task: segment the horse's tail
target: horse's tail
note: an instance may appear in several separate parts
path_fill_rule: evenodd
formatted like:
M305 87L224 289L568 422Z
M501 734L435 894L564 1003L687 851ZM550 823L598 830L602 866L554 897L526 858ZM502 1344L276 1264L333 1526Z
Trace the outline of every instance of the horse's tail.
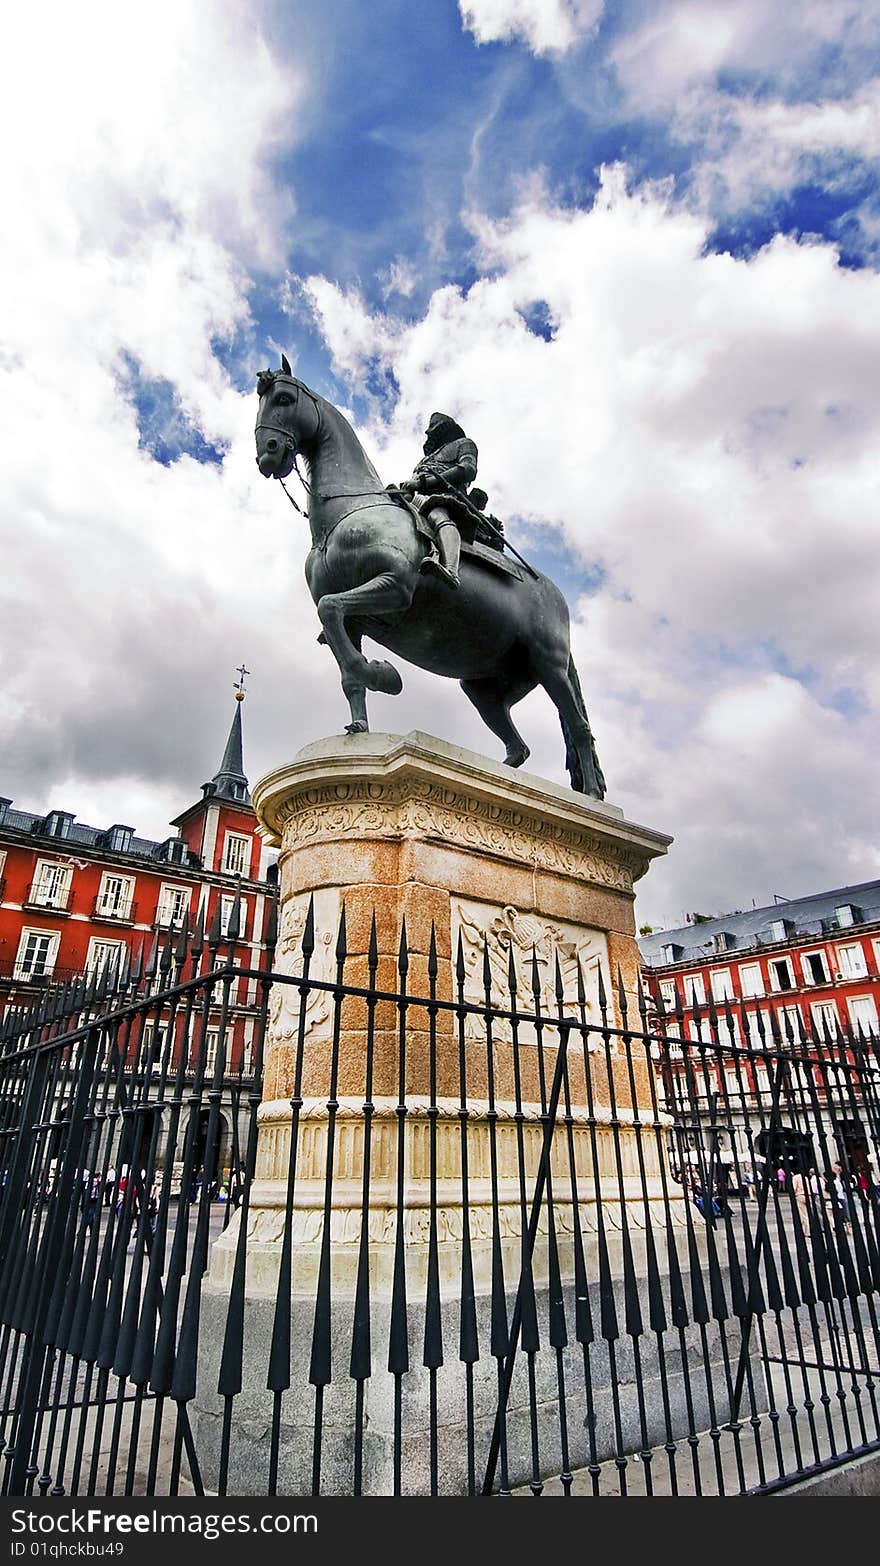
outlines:
M589 733L592 759L599 799L604 798L606 790L606 783L599 761L594 738L589 722L578 674L572 655L570 653L568 667L568 678ZM570 776L572 788L580 793L585 791L585 780L579 755L573 742L570 730L564 718L559 714L566 750L566 767Z

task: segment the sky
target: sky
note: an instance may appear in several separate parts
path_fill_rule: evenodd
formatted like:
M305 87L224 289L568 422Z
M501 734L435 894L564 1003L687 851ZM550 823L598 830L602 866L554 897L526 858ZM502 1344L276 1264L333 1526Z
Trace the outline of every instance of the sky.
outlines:
M47 0L37 49L22 7L6 15L0 62L0 428L0 793L22 809L67 808L92 826L123 822L159 839L217 767L232 714L236 664L248 665L244 763L252 780L347 722L347 709L304 582L305 524L254 466L255 373L285 352L303 381L347 411L386 482L411 472L431 410L450 410L480 446L480 481L514 543L563 587L572 611L572 640L611 801L676 842L638 887L637 919L657 927L880 876L876 778L880 761L880 0L488 0L154 0L149 8ZM404 694L370 699L372 728L398 733L418 728L501 759L459 687L403 664ZM565 782L558 724L548 697L537 691L515 711L539 775Z

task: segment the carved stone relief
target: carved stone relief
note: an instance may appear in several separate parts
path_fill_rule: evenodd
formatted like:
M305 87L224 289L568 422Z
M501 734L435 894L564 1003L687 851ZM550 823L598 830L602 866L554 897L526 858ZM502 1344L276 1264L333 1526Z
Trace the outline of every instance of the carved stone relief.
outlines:
M493 1005L511 1010L509 968L512 953L517 985L517 1011L534 1012L534 983L537 975L540 1014L550 1019L558 1015L556 967L557 959L562 982L564 1015L579 1017L578 972L579 967L586 996L586 1021L599 1023L598 982L600 967L607 995L611 994L606 939L604 932L496 904L452 898L452 952L456 951L460 932L466 974L465 999L479 1006L484 1002L484 947L488 957ZM475 1040L485 1038L483 1020L471 1014L466 1018L466 1036ZM493 1024L493 1037L501 1042L512 1039L512 1022L499 1018ZM536 1043L535 1024L519 1023L519 1040L524 1044Z
M318 889L314 895L315 944L309 967L309 978L331 983L335 976L335 949L340 913L340 896L337 889ZM302 943L309 905L309 895L301 894L285 899L281 913L275 965L278 972L301 975L303 971ZM269 1007L269 1036L275 1044L290 1043L298 1038L301 990L296 986L275 984L271 991ZM310 989L306 997L305 1036L323 1025L329 1025L332 1007L331 996L327 990Z

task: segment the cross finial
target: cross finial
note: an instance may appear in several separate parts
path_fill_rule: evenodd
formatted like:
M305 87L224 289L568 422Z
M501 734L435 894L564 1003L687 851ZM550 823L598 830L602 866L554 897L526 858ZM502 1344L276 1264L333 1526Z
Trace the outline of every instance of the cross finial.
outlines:
M235 682L236 698L237 701L243 701L245 696L245 677L251 673L242 662L242 665L238 667L236 672L239 674L239 680Z

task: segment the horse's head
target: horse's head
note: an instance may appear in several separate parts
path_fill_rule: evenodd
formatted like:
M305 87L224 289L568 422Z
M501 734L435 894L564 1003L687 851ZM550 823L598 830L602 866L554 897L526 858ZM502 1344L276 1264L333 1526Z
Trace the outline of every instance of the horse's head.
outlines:
M264 370L257 375L257 389L260 400L255 431L257 453L256 462L263 476L284 479L291 473L297 453L305 447L317 431L317 410L312 395L293 375L287 357L282 355L280 371Z

